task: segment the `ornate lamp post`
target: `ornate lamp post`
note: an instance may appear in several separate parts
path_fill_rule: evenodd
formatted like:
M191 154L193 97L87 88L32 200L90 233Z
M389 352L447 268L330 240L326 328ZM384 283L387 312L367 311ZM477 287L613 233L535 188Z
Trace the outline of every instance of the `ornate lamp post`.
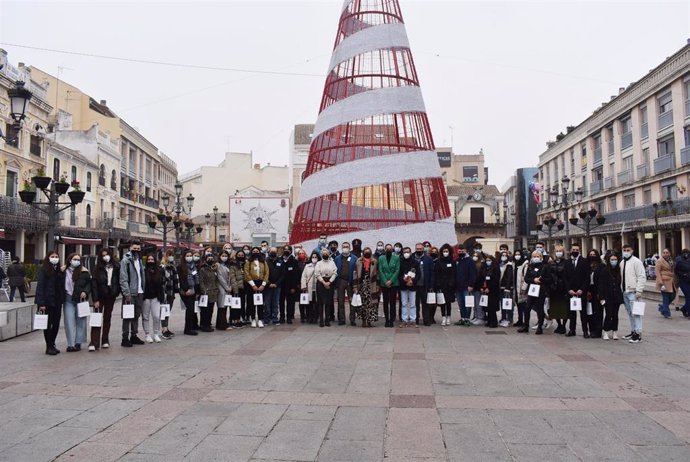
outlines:
M579 217L572 217L568 220L571 224L585 231L585 236L589 239L591 230L592 230L604 224L606 220L593 205L588 211L581 209L578 214ZM591 223L596 220L595 224ZM583 223L579 223L581 219Z
M186 230L182 226L184 222L180 219L180 215L184 213L190 216L195 198L191 193L187 196L185 205L182 198L183 190L183 186L179 181L174 185L175 193L175 202L173 205L172 212L176 215L172 222L175 230L176 244L176 252L179 256L180 250L180 234ZM165 207L165 197L168 197L168 203L170 198L166 194L163 198ZM166 213L167 211L167 205L166 207Z
M7 93L10 100L10 115L13 121L13 124L10 133L4 134L0 131L0 138L4 138L8 142L12 143L17 140L21 127L22 123L26 116L26 111L32 96L32 92L24 87L25 82L21 81L16 81L14 87L8 89Z
M167 245L167 233L175 228L172 222L172 217L168 211L168 207L170 204L170 199L169 195L165 194L162 198L164 208L164 212L156 214L157 222L155 218L148 221L149 227L154 231L162 232L163 238L163 250L162 248L163 255L165 254ZM160 230L156 229L159 222L161 226Z
M221 214L221 222L218 221L218 207L214 205L213 212L213 220L211 220L212 215L208 213L205 215L206 221L206 226L214 226L214 238L213 243L214 251L218 241L217 236L217 230L218 226L225 226L225 219L227 218L225 214Z
M550 215L546 216L541 224L537 224L536 227L537 231L542 231L547 233L548 239L548 244L551 249L552 245L552 236L555 230L561 231L565 226L562 221L561 221Z

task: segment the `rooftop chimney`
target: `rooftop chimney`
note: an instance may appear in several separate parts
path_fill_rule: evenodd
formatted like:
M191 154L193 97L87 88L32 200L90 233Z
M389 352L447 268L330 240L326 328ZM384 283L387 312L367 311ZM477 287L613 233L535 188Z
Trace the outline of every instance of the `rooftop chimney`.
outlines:
M100 104L104 106L107 106L107 100L100 100Z
M618 95L619 93L619 95L625 91L625 87L619 87Z

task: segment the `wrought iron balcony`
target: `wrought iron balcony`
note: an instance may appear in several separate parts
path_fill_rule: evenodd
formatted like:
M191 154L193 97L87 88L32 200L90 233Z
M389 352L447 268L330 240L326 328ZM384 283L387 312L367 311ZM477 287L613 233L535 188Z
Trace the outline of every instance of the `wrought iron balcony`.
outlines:
M655 174L663 173L671 170L675 168L675 157L674 153L670 153L660 157L654 160L654 170Z
M658 126L658 130L661 130L670 126L673 124L673 113L672 109L671 109L659 115L658 120L659 124Z
M27 231L34 231L47 230L47 216L36 209L22 202L18 198L0 195L0 228L4 228L9 230L20 229Z

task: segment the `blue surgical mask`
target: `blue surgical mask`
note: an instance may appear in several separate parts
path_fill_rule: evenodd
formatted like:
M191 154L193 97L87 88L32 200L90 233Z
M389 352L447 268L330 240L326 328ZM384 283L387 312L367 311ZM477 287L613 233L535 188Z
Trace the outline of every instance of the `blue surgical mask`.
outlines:
M71 266L74 268L78 268L80 265L80 260L72 260L71 262Z
M611 266L615 268L618 264L618 263L617 259L616 261L610 261Z

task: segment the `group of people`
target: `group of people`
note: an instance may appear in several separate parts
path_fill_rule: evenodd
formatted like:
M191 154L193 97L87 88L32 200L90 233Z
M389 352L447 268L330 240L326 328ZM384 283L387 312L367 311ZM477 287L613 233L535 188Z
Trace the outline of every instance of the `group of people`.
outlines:
M621 254L611 251L603 256L595 249L582 256L579 244L573 244L568 255L558 244L551 255L540 241L532 252L502 246L495 254L484 253L479 245L471 249L445 244L438 248L425 241L412 247L378 242L374 248L364 247L359 239L340 244L321 235L317 246L309 253L300 246L271 247L264 241L260 246L235 249L228 243L216 254L212 248L184 251L179 262L170 248L159 262L155 250L143 254L140 242L132 242L119 263L110 248L99 251L92 273L82 266L79 254L70 254L64 263L57 252L48 253L38 273L36 300L39 313L48 315L48 326L44 331L47 355L59 354L56 343L62 313L68 352L79 351L86 342L87 320L76 310L79 302L90 301L94 313L102 313L102 325L91 327L89 352L110 347L109 335L116 298L122 297L121 307L133 306L133 316L122 317L122 347L160 342L175 336L169 328L169 313L178 295L185 314L184 335L197 335L202 332L294 323L299 308L299 322L328 327L332 324L371 327L379 320L379 307L382 302L385 327L392 328L399 317L400 328L436 325L436 311L441 310L441 326L451 325L452 303L457 302L459 317L454 326L519 327L518 332L528 333L531 327L539 335L555 323L555 333L575 337L578 316L584 338L618 339L618 311L624 304L632 329L624 338L635 344L641 340L643 316L634 309L645 289L645 268L627 244ZM690 292L690 250L674 261L666 249L657 263L657 286L664 298L658 309L665 316L670 316L669 306L678 286ZM530 327L530 312L536 311L537 325ZM144 337L139 338L139 317ZM690 316L687 304L682 314Z

